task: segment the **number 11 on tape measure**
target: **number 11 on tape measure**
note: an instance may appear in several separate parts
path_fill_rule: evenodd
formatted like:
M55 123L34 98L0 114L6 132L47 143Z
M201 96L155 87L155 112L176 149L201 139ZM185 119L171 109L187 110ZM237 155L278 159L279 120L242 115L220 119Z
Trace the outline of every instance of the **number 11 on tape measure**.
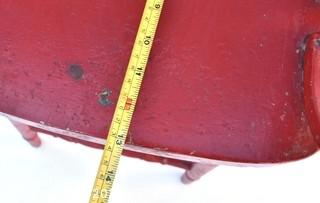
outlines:
M131 121L145 71L153 42L164 2L164 0L147 0L136 38L122 86L110 128L100 164L89 203L108 203L119 162L123 149L128 131Z

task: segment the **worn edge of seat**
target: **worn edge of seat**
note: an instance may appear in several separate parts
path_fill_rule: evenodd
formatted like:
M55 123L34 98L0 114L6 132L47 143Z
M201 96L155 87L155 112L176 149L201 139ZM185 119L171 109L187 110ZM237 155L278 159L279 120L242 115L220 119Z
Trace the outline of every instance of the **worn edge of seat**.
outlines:
M165 158L175 159L189 162L206 164L211 165L218 165L237 166L241 167L246 166L263 167L267 166L271 166L280 163L247 163L227 161L218 160L200 157L182 154L150 148L139 146L129 144L125 144L124 150L146 154L157 156ZM84 134L80 132L76 132L68 130L58 129L60 128L53 127L40 123L38 123L21 118L1 112L0 111L0 116L6 117L11 120L22 123L26 125L48 131L54 133L60 134L68 137L97 144L104 145L105 143L105 139L97 138L93 136Z

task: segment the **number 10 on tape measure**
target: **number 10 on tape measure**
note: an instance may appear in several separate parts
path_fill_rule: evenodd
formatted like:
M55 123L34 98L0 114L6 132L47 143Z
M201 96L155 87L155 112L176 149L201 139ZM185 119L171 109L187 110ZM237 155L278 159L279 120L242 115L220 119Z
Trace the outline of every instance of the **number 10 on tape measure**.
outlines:
M138 96L151 49L160 17L162 8L165 0L147 0L136 38L122 86L110 128L100 164L89 203L107 203L111 194L111 190L125 142L128 131L131 121Z

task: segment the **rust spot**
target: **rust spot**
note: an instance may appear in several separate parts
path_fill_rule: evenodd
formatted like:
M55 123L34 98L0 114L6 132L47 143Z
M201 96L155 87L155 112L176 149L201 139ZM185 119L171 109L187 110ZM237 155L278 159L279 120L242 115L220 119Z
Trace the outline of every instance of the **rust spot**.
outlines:
M78 80L82 79L83 77L84 71L81 65L77 64L71 64L68 69L68 73L73 79Z

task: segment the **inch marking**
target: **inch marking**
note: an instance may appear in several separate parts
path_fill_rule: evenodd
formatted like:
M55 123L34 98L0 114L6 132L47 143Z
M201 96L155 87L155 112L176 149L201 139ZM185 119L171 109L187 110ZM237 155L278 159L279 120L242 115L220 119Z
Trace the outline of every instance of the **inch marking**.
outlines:
M153 42L163 6L165 0L147 0L141 20L131 55L118 100L117 104L111 124L100 164L91 195L89 203L107 203L109 200L114 179L115 179L120 157L123 150L126 138L132 118L134 110L147 64Z

